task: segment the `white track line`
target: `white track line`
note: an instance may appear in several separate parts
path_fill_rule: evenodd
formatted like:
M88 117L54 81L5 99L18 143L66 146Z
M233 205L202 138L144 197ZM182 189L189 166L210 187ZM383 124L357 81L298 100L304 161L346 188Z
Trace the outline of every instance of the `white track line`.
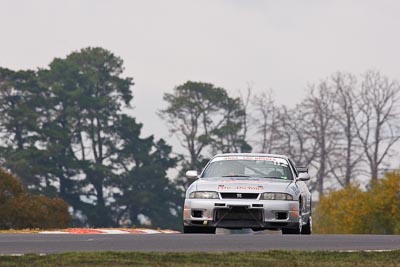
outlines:
M99 230L103 233L106 234L129 234L129 231L120 230L114 229L96 229Z
M39 234L69 234L68 232L58 231L43 231L39 232Z
M167 234L180 233L180 232L172 230L163 230L143 229L102 229L90 228L90 230L97 231L99 232L91 234ZM57 230L59 231L40 231L39 234L82 234L76 232L65 230L67 231L61 231Z

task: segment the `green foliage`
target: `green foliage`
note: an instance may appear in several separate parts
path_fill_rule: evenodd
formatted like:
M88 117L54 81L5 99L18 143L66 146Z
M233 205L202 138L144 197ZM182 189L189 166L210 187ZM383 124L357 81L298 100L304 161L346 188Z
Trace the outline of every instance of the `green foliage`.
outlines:
M387 173L385 177L372 184L370 188L366 191L362 191L358 185L350 185L341 190L329 192L322 197L319 202L314 215L314 219L315 231L319 233L352 234L400 234L400 172Z
M97 47L88 47L72 53L65 58L56 58L50 64L48 69L42 69L36 72L15 72L0 68L0 102L4 116L0 118L0 127L5 128L5 134L1 137L0 158L5 166L20 177L22 181L32 192L52 196L60 196L72 207L75 225L85 225L99 227L118 226L122 220L129 225L141 225L137 218L140 214L148 217L154 227L166 227L179 228L178 219L181 201L171 196L181 195L167 178L166 171L175 166L177 159L170 156L171 148L162 140L154 140L153 135L142 139L141 132L142 125L125 113L130 112L130 102L133 97L131 90L133 79L129 77L122 77L123 69L123 60L107 50Z
M37 228L46 229L63 228L67 227L71 220L71 217L68 211L68 206L61 198L50 198L43 196L30 196L15 177L1 169L0 170L0 229L12 229Z
M45 91L40 85L36 73L32 71L19 71L15 72L4 68L0 68L0 130L1 128L0 137L2 142L0 144L0 159L4 160L6 166L11 169L21 178L24 185L31 185L39 182L34 178L40 171L35 163L38 151L34 145L40 137L38 130L40 125L40 118L43 113L45 103L44 99Z
M1 125L9 134L7 142L13 149L21 150L35 142L37 135L31 134L38 128L38 121L43 103L39 97L42 92L38 82L36 73L32 71L21 71L15 72L4 68L0 68L0 103Z
M242 130L245 113L242 107L240 99L230 97L225 89L217 87L211 84L207 83L187 81L187 82L176 87L172 93L164 93L164 100L168 106L159 112L159 116L167 122L170 131L180 142L183 147L187 150L188 158L182 164L183 170L194 169L201 170L207 160L207 156L204 152L208 148L210 153L235 152L249 151L249 146L246 141ZM184 178L180 182L184 187L188 186L189 182Z

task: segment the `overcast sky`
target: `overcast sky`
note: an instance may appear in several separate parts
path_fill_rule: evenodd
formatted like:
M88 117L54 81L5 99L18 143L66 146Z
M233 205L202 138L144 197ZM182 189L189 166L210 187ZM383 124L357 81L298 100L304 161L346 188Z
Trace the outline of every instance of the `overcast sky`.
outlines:
M370 68L377 69L392 78L400 79L400 1L321 1L317 1L205 0L115 1L103 0L31 0L0 0L0 66L16 70L45 68L54 57L64 57L72 51L89 46L100 46L113 52L124 59L126 75L134 78L136 84L133 88L135 109L134 114L144 125L144 134L154 134L158 137L170 139L165 125L154 112L165 106L162 100L163 93L188 80L207 82L223 87L234 93L252 83L256 91L273 88L279 104L295 105L304 97L307 83L316 82L338 70L347 71L359 74Z

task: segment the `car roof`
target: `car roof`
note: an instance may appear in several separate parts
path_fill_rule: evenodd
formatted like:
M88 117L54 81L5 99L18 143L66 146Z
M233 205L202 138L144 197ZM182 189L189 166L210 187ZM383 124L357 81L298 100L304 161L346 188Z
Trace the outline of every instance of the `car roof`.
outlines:
M284 155L274 154L256 153L225 153L221 154L218 154L213 157L214 158L219 157L236 156L244 156L261 157L271 157L280 158L288 160L289 159L288 157Z

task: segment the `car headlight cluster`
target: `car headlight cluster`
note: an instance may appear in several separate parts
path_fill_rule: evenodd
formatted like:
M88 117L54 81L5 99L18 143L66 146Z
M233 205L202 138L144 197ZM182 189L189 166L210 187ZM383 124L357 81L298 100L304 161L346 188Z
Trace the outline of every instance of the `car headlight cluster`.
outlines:
M268 192L264 192L266 193L262 193L260 197L260 200L293 200L293 196L289 194L285 193L280 193Z
M189 194L189 198L194 199L219 199L219 196L217 192L211 191L196 191Z

